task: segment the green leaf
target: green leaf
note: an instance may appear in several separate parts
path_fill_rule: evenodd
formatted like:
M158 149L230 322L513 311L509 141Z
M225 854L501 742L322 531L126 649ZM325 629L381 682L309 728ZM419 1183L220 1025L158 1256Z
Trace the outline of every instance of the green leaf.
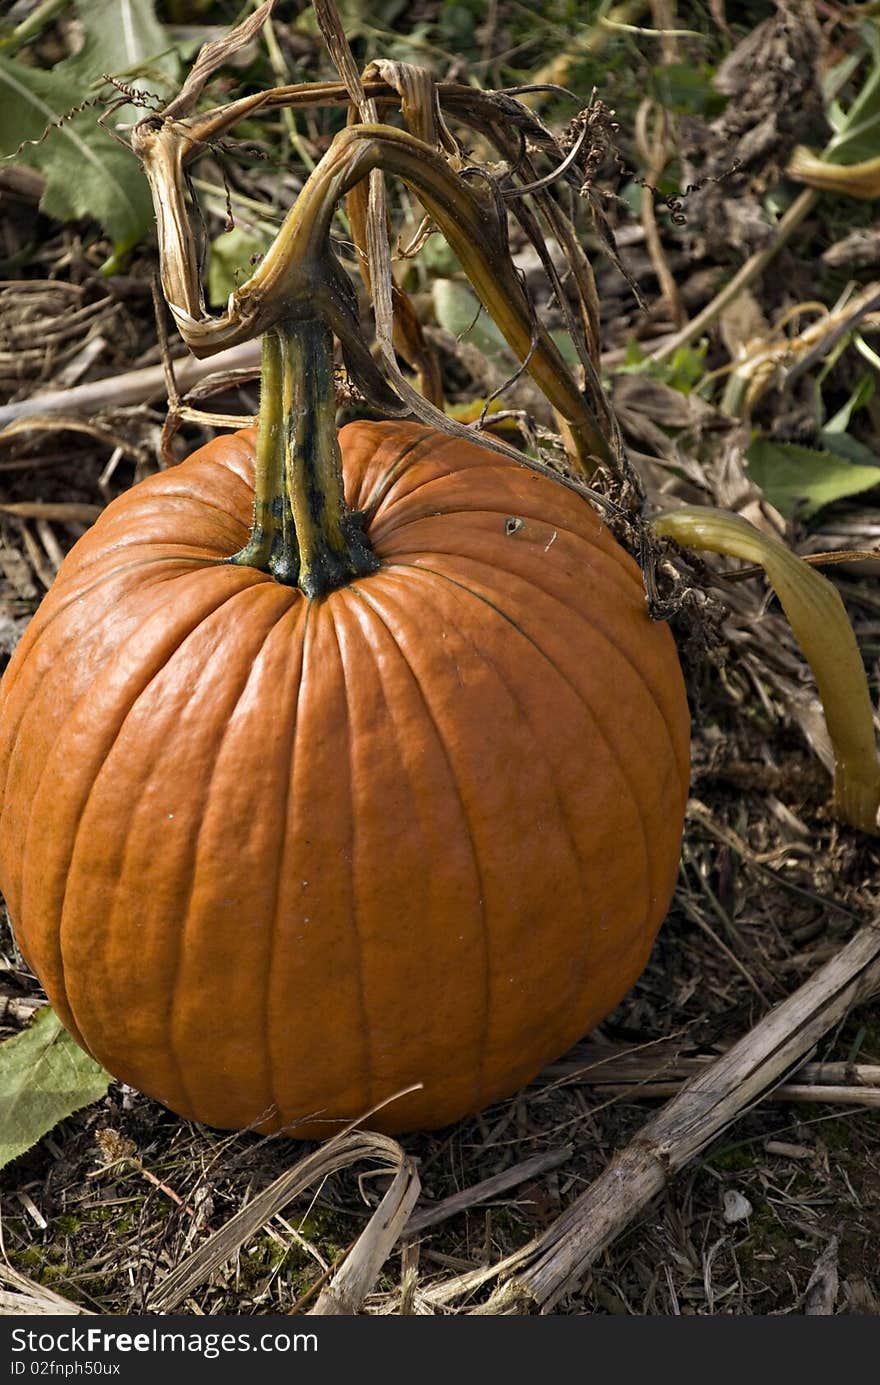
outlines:
M450 279L441 278L434 281L432 288L434 310L438 323L445 329L478 349L491 362L507 373L517 366L516 358L500 330L486 313L481 311L479 300L467 285ZM577 351L567 332L552 330L549 334L566 363L573 366L578 363Z
M649 357L639 341L631 337L626 343L623 363L617 367L618 373L641 373L649 368Z
M254 271L255 257L263 255L269 246L269 241L239 227L217 235L211 245L207 282L209 305L216 307L225 307L230 293L240 286Z
M875 378L880 375L880 356L865 340L861 333L855 331L852 335L852 343L858 352L868 363L875 373Z
M462 271L461 263L441 234L434 234L428 237L420 252L419 263L423 266L429 277L436 279L447 278Z
M47 180L40 208L62 222L90 216L102 225L120 253L137 242L152 223L152 206L148 187L135 157L97 124L98 113L91 108L68 120L64 118L83 101L82 84L63 74L34 69L0 56L0 156L15 155L18 160L41 170ZM57 128L50 128L60 119L63 123ZM20 147L27 140L37 142Z
M29 1028L0 1045L0 1168L31 1148L54 1126L77 1110L104 1097L113 1078L79 1047L63 1027L55 1012L47 1007L38 1012Z
M481 309L479 301L467 285L450 279L436 279L432 287L433 304L438 322L445 329L478 349L486 358L506 371L515 363L515 359L503 335L494 323Z
M876 158L880 136L880 21L868 19L859 28L859 34L870 57L860 91L844 114L840 113L837 120L837 133L827 147L823 157L835 164L850 164Z
M839 457L861 466L871 467L880 465L880 458L867 446L850 435L845 433L833 432L823 429L817 434L817 440L823 448Z
M180 58L164 28L155 17L153 0L79 0L75 7L86 38L79 52L55 66L52 73L77 81L84 92L98 90L112 98L117 94L101 80L105 74L122 78L135 87L169 100L180 84ZM115 110L107 123L112 127L120 127L123 138L127 138L127 128L146 114L143 107L127 104Z
M690 62L667 64L655 67L650 71L648 82L649 94L667 110L686 115L716 116L723 111L727 102L727 97L718 92L713 85L714 69L709 65Z
M709 342L704 341L695 346L683 345L677 349L669 361L664 364L661 378L673 388L684 394L688 394L701 380L706 372L705 359Z
M68 120L69 113L86 101L92 101L105 73L123 76L135 86L142 75L150 89L169 96L179 76L179 58L170 48L168 36L156 17L152 0L80 0L75 8L85 36L81 50L48 71L0 57L0 155L11 156L42 171L48 180L40 208L62 222L88 216L98 221L113 240L117 254L123 254L151 228L153 217L148 187L135 156L97 124L101 110L95 105ZM110 123L126 127L144 113L130 103L112 112ZM114 95L106 86L101 94Z
M164 29L155 16L152 0L79 0L76 6L78 17L85 31L85 42L78 53L58 65L55 70L90 81L104 73L134 75L147 64L156 72L176 75L177 60Z
M847 114L847 122L850 127L867 119L873 118L880 110L880 20L876 18L865 20L858 28L859 36L870 59L870 65L862 88L849 107Z
M650 374L682 394L690 394L704 377L706 371L705 360L709 342L705 339L695 346L685 345L678 348L668 362L655 362L643 349L637 339L630 339L625 348L625 355L623 363L615 367L615 374Z
M880 484L880 466L856 465L837 453L820 451L759 436L753 440L747 451L750 473L765 496L785 517L796 514L807 519L831 502L866 491Z
M859 381L846 402L826 423L823 431L828 434L837 434L844 435L851 421L853 414L870 402L875 392L875 380L873 375L865 374ZM831 446L832 451L837 449Z

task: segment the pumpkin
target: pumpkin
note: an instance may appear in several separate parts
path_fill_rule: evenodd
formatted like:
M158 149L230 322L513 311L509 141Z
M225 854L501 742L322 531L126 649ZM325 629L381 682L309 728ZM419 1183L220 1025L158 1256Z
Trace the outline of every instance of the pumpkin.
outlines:
M389 1132L439 1127L512 1093L610 1012L641 973L675 883L688 778L689 712L671 631L647 617L640 571L580 495L492 451L407 423L353 423L340 433L346 500L363 519L379 568L317 598L227 558L246 541L254 506L254 431L221 437L115 500L71 552L11 661L0 692L0 882L20 945L72 1035L112 1073L183 1115L212 1125L323 1138L383 1101L369 1124Z

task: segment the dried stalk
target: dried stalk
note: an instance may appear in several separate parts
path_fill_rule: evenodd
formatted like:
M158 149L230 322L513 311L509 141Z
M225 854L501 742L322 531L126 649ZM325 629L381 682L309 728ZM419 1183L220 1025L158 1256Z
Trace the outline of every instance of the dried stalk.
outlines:
M0 1282L9 1286L14 1292L0 1293L0 1316L43 1315L92 1315L91 1310L79 1305L21 1274L10 1265L0 1260Z
M472 436L415 389L397 367L395 345L417 365L428 393L439 400L439 387L419 325L392 281L382 172L393 173L408 185L453 246L484 305L556 411L575 471L588 476L599 463L620 464L619 440L598 381L595 291L590 271L566 219L547 194L550 183L561 178L580 185L574 150L564 157L552 135L523 105L502 93L479 93L468 87L435 84L426 71L402 64L381 64L368 70L369 80L380 71L383 82L361 79L332 0L316 0L315 12L343 84L311 84L259 93L197 116L189 114L209 74L223 58L223 47L240 43L244 25L219 44L206 45L182 91L161 116L148 117L135 128L132 142L151 183L158 226L164 291L183 337L196 354L205 355L273 328L279 316L317 299L330 315L355 381L376 406L396 415L409 410L442 433ZM361 122L338 137L309 179L270 250L251 279L231 296L227 312L216 319L207 316L200 283L198 258L187 212L185 165L212 141L248 114L277 106L312 105L339 100L343 92ZM578 385L531 306L509 257L505 199L534 190L545 216L566 247L582 309L580 324L570 315L589 390ZM512 130L558 160L555 173L521 188L503 186L498 173L464 161L441 113L440 92L470 127L488 132L498 148L510 147ZM353 289L328 250L327 237L334 204L368 178L371 186L366 211L361 190L354 193L355 241L367 251L366 279L374 302L377 341L383 369L380 375L358 330ZM412 134L380 124L381 95L401 107ZM514 143L513 166L519 177L535 172ZM268 5L247 21L248 35L269 16ZM483 438L485 445L510 453L497 439Z
M547 1150L456 1193L433 1206L429 1205L413 1213L406 1225L405 1235L408 1239L466 1210L559 1166L569 1158L574 1150L571 1144L555 1149Z
M164 1278L151 1298L149 1312L172 1313L189 1295L262 1228L267 1221L310 1185L361 1160L377 1161L394 1171L397 1206L406 1208L406 1217L398 1211L394 1224L399 1234L419 1191L418 1176L414 1166L397 1142L380 1134L358 1130L338 1135L319 1147L274 1181ZM369 1240L370 1257L368 1262L363 1251L357 1263L358 1275L343 1281L343 1287L353 1291L363 1284L366 1266L375 1264L376 1249L386 1241ZM386 1206L383 1200L379 1212Z
M0 1024L14 1023L24 1025L30 1022L37 1010L42 1008L47 1003L42 997L32 996L17 996L1 994L0 999Z
M639 105L636 115L636 138L640 156L645 169L645 183L640 190L640 217L645 236L646 246L666 305L675 328L680 329L687 320L676 281L666 259L656 218L654 198L656 185L659 181L669 160L671 142L668 136L669 115L663 107L647 99ZM654 116L654 129L649 131L649 120Z
M389 234L381 238L376 235L376 218L383 216L390 233L390 220L383 206L375 201L375 192L383 181L379 174L371 176L369 184L359 183L346 197L346 209L358 260L358 266L368 297L375 302L370 252L382 259L383 294L386 298L390 289L390 325L376 307L377 330L383 341L385 362L396 372L396 363L388 350L389 340L394 349L418 372L418 391L432 405L442 411L444 405L442 375L437 357L425 335L410 298L392 277ZM427 69L381 59L370 64L363 77L381 77L399 94L405 124L410 133L433 149L457 152L457 147L444 124L433 79ZM367 98L361 80L349 72L348 88L355 103L348 114L352 124L355 110L361 120L378 122L378 107L375 99Z
M853 1007L880 991L880 922L863 927L845 948L724 1055L697 1076L615 1156L605 1171L542 1236L494 1269L496 1274L511 1273L480 1313L549 1312L580 1279L602 1250L626 1228L673 1176L717 1136L776 1087L823 1036Z
M523 152L527 147L545 153L559 167L565 153L553 135L522 102L503 91L487 92L459 83L433 82L430 121L424 116L428 102L422 90L419 100L413 100L419 85L415 75L424 70L385 61L369 65L362 83L363 97L376 103L378 111L400 105L410 131L434 148L433 130L448 153L456 148L443 119L443 113L488 139L508 163L529 184L538 178L530 157ZM598 366L599 332L599 306L592 269L581 245L580 238L549 187L532 194L552 233L564 249L571 280L579 298L582 321L579 326L570 313L567 300L540 234L521 215L523 204L514 203L514 211L541 256L581 359ZM275 88L208 113L211 120L224 122L223 127L259 109L335 107L352 103L346 84L324 82ZM569 168L563 176L575 189L580 185L577 169ZM588 383L595 384L587 370Z
M842 305L830 311L823 311L822 316L792 337L781 335L770 341L755 341L748 344L747 353L737 360L731 373L723 405L724 411L739 417L749 417L760 399L773 384L788 389L823 358L827 357L841 339L880 309L880 291L875 280Z
M857 1106L880 1109L880 1086L840 1085L836 1084L822 1085L813 1081L799 1084L787 1083L775 1089L765 1100L784 1103L795 1102L844 1106ZM609 1081L595 1081L584 1084L599 1088L605 1097L629 1100L665 1100L678 1095L683 1085L682 1080L656 1081L647 1079L639 1082L616 1083Z
M582 1057L552 1064L541 1073L541 1081L548 1080L553 1086L570 1083L599 1088L613 1087L634 1097L654 1094L653 1089L662 1085L674 1086L673 1096L684 1083L718 1060L718 1055L680 1055L673 1045L665 1043L620 1048L602 1043L591 1043L583 1046ZM780 1101L795 1099L787 1094L797 1087L798 1091L826 1091L832 1088L851 1094L854 1102L858 1092L865 1092L873 1105L875 1096L880 1096L880 1065L833 1062L806 1062L791 1074L792 1083L777 1087L771 1096Z
M23 501L19 502L0 503L0 513L24 519L46 520L91 525L100 515L102 507L80 502L54 502Z
M37 419L58 413L81 414L93 418L98 412L146 403L165 396L165 377L163 367L158 365L136 370L60 390L33 395L26 399L0 407L0 431L13 422L30 418ZM179 390L186 392L216 372L251 369L255 375L259 373L260 357L259 341L247 341L207 360L199 360L190 355L174 361L175 376Z
M720 317L725 308L764 271L814 206L818 196L814 190L806 189L792 204L781 219L771 239L766 246L748 258L728 282L703 310L679 331L668 338L650 357L651 362L660 364L670 362L680 348L693 342Z
M420 1190L419 1178L412 1160L405 1158L375 1213L341 1266L321 1292L310 1315L352 1315L359 1311L367 1295L373 1288L382 1266L404 1231Z
M208 355L271 329L282 314L294 311L297 305L322 303L342 344L347 363L356 382L378 405L398 414L401 410L377 371L359 331L352 288L328 249L330 219L337 201L371 173L381 169L398 175L419 197L463 263L477 294L566 425L583 474L589 474L598 461L611 461L610 446L546 329L536 321L507 250L505 222L487 189L458 178L442 156L404 131L380 125L351 126L339 134L304 186L271 247L251 278L232 295L226 312L214 318L206 313L199 278L195 241L185 213L184 158L204 137L200 121L159 125L151 119L136 127L134 144L150 183L157 215L164 292L181 334L195 355ZM459 433L461 428L402 383L386 359L386 371L415 413L443 432ZM370 269L380 319L378 279L375 265Z

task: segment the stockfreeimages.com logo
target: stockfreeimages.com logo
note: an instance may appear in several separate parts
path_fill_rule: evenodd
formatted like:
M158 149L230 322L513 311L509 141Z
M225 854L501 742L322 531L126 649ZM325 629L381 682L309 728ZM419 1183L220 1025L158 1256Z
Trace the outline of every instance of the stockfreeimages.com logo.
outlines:
M206 1333L164 1331L157 1328L135 1332L108 1331L99 1327L74 1328L53 1332L16 1328L12 1330L11 1352L50 1355L91 1356L114 1353L161 1354L197 1354L209 1359L236 1353L259 1353L316 1352L319 1346L315 1333L258 1332ZM13 1374L25 1374L26 1361L13 1361Z

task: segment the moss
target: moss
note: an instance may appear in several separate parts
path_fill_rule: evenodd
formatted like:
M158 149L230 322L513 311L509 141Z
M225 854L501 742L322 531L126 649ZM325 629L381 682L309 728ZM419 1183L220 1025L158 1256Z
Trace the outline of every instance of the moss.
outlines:
M76 1235L82 1225L82 1219L79 1215L65 1214L60 1214L54 1220L54 1228L58 1235L62 1237L71 1237Z
M46 1253L42 1247L30 1246L16 1253L14 1258L16 1265L22 1272L29 1271L39 1272L46 1263Z
M750 1170L754 1167L755 1155L754 1142L749 1140L716 1147L712 1149L710 1157L699 1167L720 1173L732 1173Z

